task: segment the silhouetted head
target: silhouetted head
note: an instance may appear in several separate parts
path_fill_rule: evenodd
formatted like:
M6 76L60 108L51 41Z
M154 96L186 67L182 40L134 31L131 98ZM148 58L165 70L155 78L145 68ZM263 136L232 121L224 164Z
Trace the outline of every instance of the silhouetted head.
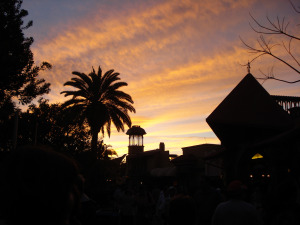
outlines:
M194 225L196 221L196 207L195 203L191 197L184 195L180 195L175 197L170 201L169 216L169 224L172 225Z
M235 181L231 181L227 187L227 194L229 198L238 199L242 199L244 195L247 188L242 182L238 180L233 180Z
M66 224L72 212L79 201L79 193L77 187L79 176L78 170L76 164L70 159L65 156L45 147L28 146L15 150L6 161L1 172L1 203L1 211L2 217L16 224L25 224L29 222L31 224Z

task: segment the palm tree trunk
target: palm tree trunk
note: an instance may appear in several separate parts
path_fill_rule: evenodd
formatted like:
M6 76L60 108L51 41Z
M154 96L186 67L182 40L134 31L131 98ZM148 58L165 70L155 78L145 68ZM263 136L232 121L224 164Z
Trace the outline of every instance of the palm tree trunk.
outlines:
M91 149L93 152L97 152L97 146L98 136L98 132L96 131L92 131L92 138L91 145Z

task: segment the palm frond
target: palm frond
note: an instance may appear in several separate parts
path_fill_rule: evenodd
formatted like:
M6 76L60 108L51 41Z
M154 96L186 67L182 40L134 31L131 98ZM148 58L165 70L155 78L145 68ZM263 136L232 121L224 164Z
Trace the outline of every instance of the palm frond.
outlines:
M113 74L114 70L112 69L106 72L105 73L102 78L103 82L105 80Z
M100 77L101 79L102 75L102 70L100 66L98 68L98 72L97 73L98 77Z
M113 96L119 99L123 99L131 103L132 104L134 103L131 96L128 94L122 91L117 91L117 90L113 92Z
M71 80L72 81L68 81L64 83L64 86L69 86L82 90L87 91L85 86L81 85L83 84L77 81Z
M111 113L111 119L114 125L118 132L121 130L122 131L126 130L124 128L124 126L120 117L116 112L115 114L115 109L113 113Z
M110 98L110 100L108 104L109 104L114 107L117 107L123 110L127 110L131 112L134 112L135 114L135 108L131 105L133 104L128 103L127 101L123 101L122 99L114 97Z
M100 132L101 130L101 132L104 137L105 131L104 130L104 126L102 126ZM110 135L110 134L109 133L109 135Z
M107 89L112 90L116 90L122 87L127 86L129 85L125 82L118 82L116 83L115 83L108 87L110 88Z
M124 92L119 90L121 87L129 85L125 82L117 82L120 80L119 73L109 70L103 74L100 65L96 74L95 68L92 68L92 72L87 75L76 71L72 72L73 75L78 76L72 78L63 85L66 86L70 86L78 89L76 90L64 91L60 93L68 96L72 96L72 99L68 100L63 104L65 108L69 110L68 113L78 116L76 120L83 122L85 118L93 134L92 148L97 147L95 140L98 132L107 133L109 137L111 134L111 125L113 123L117 130L120 131L125 129L124 124L131 128L131 120L128 112L135 112L135 108L133 106L133 101L130 95Z
M100 77L94 72L92 72L88 75L91 77L92 81L92 85L98 84L96 85L100 84L101 77Z
M85 81L85 82L89 87L92 83L92 82L88 75L86 75L86 74L75 71L73 71L72 74L77 76L81 78L81 79Z
M86 94L88 93L82 90L77 90L79 91L64 91L59 94L64 94L65 97L72 95L73 95L73 99L74 98L80 97L87 98Z
M72 99L65 101L62 105L63 108L70 106L78 106L76 105L84 106L85 100L83 99L76 99L72 98Z
M110 118L107 122L106 126L106 130L107 132L109 138L111 134L111 121Z
M82 85L83 89L87 90L89 86L85 81L79 78L75 77L70 79L72 80L70 81L74 81L80 83Z
M121 109L115 106L110 108L111 113L110 113L114 124L118 131L120 130L124 131L124 124L125 124L129 127L131 127L131 120L127 112L127 110Z
M91 96L93 96L92 98L96 101L97 101L97 97L96 97L98 94L100 90L101 84L101 78L95 73L90 73L89 76L91 77L92 81L92 83L90 87L89 88Z
M105 74L102 80L101 86L101 90L106 90L111 84L112 86L112 83L117 81L121 79L117 76L121 75L118 73L110 73L109 75L105 77Z

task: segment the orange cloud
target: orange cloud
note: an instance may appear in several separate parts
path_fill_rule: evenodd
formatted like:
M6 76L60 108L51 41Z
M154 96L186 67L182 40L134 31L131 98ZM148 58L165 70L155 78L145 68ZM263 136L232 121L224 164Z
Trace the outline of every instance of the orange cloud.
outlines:
M156 4L138 1L136 6L131 2L128 7L124 3L121 8L96 3L86 16L70 20L55 27L49 28L51 35L43 40L36 40L33 49L36 61L46 60L53 64L53 70L41 75L52 84L52 91L48 97L53 102L61 102L65 100L59 93L64 89L63 83L70 79L73 70L87 73L91 72L91 67L100 65L104 71L112 68L121 73L121 78L129 84L124 90L133 97L137 113L131 115L133 124L141 125L147 132L147 149L157 148L160 141L167 141L166 146L176 152L180 152L181 147L208 142L218 143L218 141L204 120L226 96L243 77L247 72L246 67L239 65L247 63L252 56L248 54L239 39L239 35L251 42L256 39L256 34L252 32L248 24L250 17L247 13L255 11L260 18L264 18L266 11L263 6L275 13L282 8L280 3L268 0L262 2L257 0L249 1L223 0L217 1L205 0L201 1L195 0L172 0L168 1L157 1ZM122 153L127 151L128 137L123 133L118 133L113 129L111 138L104 140ZM281 71L282 67L272 60L256 60L252 65L251 71L254 75L258 75L261 68L269 68L276 63L276 67ZM280 85L276 86L272 83L265 83L268 90L287 93L287 88ZM289 88L288 92L296 96L300 85ZM259 4L261 8L253 8ZM297 55L299 50L297 46Z

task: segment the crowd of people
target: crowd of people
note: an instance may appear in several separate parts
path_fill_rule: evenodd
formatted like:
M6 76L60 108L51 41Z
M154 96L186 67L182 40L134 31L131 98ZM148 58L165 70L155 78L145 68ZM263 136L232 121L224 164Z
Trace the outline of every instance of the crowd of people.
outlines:
M161 188L146 188L142 185L138 190L129 186L118 187L114 194L114 199L120 216L119 224L172 225L179 225L183 224L190 225L216 225L229 224L233 225L238 224L262 224L262 220L255 206L245 201L247 190L242 182L235 180L228 185L226 192L223 192L219 189L211 185L205 180L200 180L195 188L189 189L182 187L175 187L173 186Z
M252 193L250 197L246 185L237 180L233 181L224 189L212 185L204 179L200 179L193 188L187 188L183 185L171 186L153 185L123 183L115 187L112 197L112 204L111 211L105 213L102 209L97 207L98 203L86 195L84 188L84 178L81 174L75 161L50 149L43 147L32 146L18 149L13 152L1 163L0 178L0 225L12 224L17 225L25 224L40 225L104 225L108 224L117 225L219 225L227 224L234 225L245 225L268 224L272 225L291 224L299 224L300 218L300 207L297 201L297 185L293 182L286 182L278 188L278 198L274 200L274 209L271 216L267 217L262 207L258 191Z
M183 190L178 190L173 186L162 188L155 187L153 188L146 188L141 186L136 192L133 192L126 187L118 187L114 194L114 198L119 214L119 224L134 224L157 225L164 225L171 224L169 225L182 224L196 224L197 216L197 209L195 200Z

